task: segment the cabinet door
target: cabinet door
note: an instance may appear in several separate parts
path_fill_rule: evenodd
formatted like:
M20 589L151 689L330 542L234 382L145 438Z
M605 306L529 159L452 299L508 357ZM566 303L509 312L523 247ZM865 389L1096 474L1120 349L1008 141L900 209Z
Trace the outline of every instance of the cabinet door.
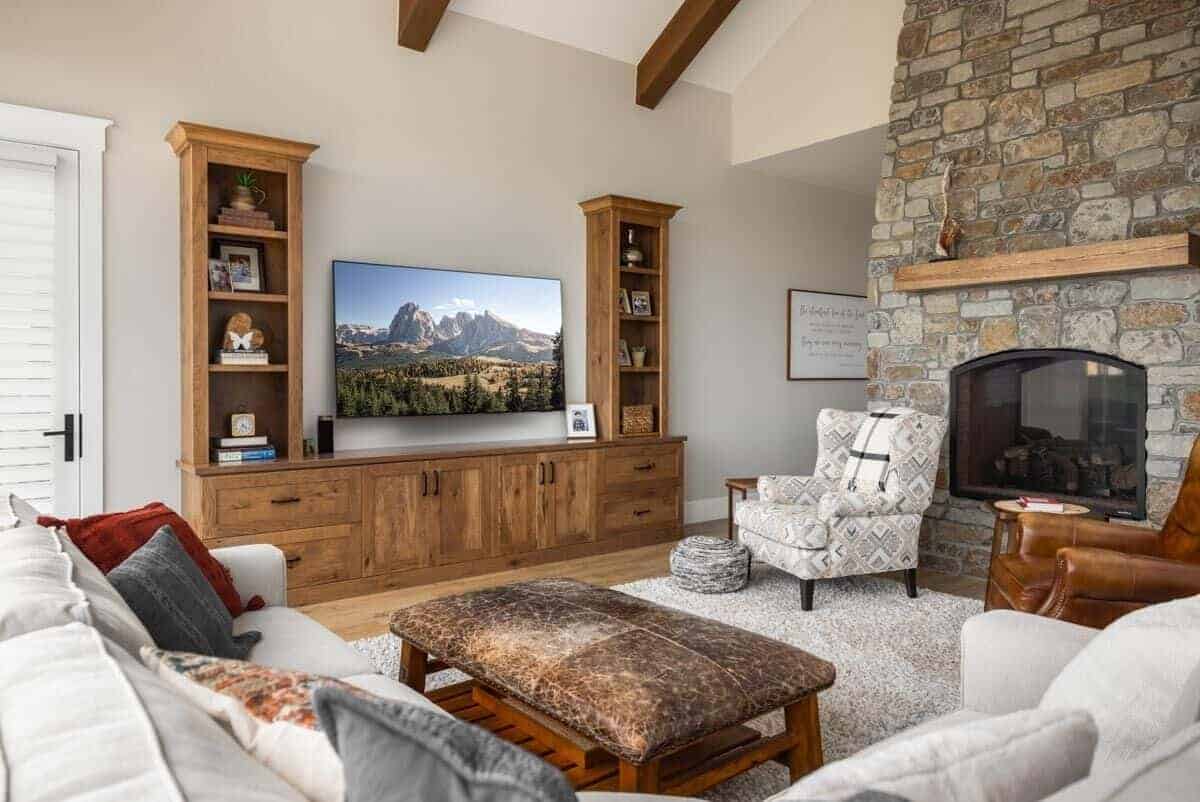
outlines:
M541 487L543 498L539 546L545 548L595 540L595 514L596 478L594 451L549 452L540 456L546 469L546 483Z
M498 458L496 465L495 534L494 553L498 555L518 554L536 549L540 499L538 482L545 469L536 455L515 455Z
M436 510L423 463L396 463L365 468L363 472L363 523L365 535L364 574L371 575L430 566L432 559L431 546L436 529Z
M435 564L442 565L486 557L491 549L488 534L488 504L489 458L466 458L426 463L426 468L430 473L430 492L437 509L436 522L436 534L433 539Z

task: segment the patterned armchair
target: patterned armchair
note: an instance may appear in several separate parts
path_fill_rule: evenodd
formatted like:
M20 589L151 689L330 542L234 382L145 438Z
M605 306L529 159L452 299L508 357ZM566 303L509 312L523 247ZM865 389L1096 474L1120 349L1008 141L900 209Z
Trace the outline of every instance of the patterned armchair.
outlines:
M904 408L894 421L889 442L889 460L883 491L845 491L842 479L856 435L868 413L824 409L817 418L818 454L813 476L763 476L758 479L758 500L741 502L734 513L740 539L755 558L803 579L802 608L811 611L815 579L905 570L909 597L915 597L919 533L922 517L932 500L940 450L947 424L945 419Z

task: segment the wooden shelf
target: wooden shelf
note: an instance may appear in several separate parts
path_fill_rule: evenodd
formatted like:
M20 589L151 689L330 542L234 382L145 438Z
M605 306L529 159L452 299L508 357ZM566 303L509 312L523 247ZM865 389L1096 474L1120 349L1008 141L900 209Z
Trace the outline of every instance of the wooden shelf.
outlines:
M220 235L251 239L278 240L288 240L288 231L261 229L248 227L214 224L208 224L209 235Z
M289 367L285 364L249 365L216 364L209 364L209 371L215 373L286 373Z
M252 303L263 303L286 304L290 300L286 294L257 293L253 292L236 292L210 291L208 295L210 301L230 301Z
M619 319L647 323L656 323L660 322L660 318L658 315L648 316L641 316L629 314L621 314Z
M1033 281L1188 267L1200 267L1200 237L1188 233L1086 245L912 265L900 268L894 279L894 290L907 292Z
M638 373L655 374L660 372L660 368L647 366L641 367L625 366L620 368L620 372L625 373Z
M621 433L615 436L619 439L658 439L662 437L659 432L658 431L641 434L629 434Z
M656 269L632 267L630 266L620 266L619 270L624 273L652 276L660 276L662 272Z

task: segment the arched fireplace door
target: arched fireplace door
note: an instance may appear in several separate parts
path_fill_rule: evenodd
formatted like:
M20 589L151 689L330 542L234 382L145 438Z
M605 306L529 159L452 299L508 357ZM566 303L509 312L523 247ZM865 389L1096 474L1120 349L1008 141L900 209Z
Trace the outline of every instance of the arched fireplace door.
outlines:
M968 361L951 370L950 479L953 496L982 499L1014 498L1023 495L1047 495L1081 504L1114 517L1144 519L1146 510L1145 440L1146 434L1147 376L1145 368L1117 358L1081 350L1010 350Z

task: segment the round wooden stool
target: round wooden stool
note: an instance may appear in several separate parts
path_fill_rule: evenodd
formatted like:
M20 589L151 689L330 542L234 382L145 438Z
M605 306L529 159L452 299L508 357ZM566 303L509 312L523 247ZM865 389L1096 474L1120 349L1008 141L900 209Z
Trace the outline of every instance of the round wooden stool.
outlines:
M1017 500L1001 500L988 503L995 515L995 520L991 550L991 557L993 561L1000 552L1002 543L1006 543L1008 552L1012 552L1017 517L1020 513L1027 512ZM1043 513L1045 514L1082 515L1090 513L1090 508L1081 505L1070 503L1064 503L1064 511L1060 513Z

